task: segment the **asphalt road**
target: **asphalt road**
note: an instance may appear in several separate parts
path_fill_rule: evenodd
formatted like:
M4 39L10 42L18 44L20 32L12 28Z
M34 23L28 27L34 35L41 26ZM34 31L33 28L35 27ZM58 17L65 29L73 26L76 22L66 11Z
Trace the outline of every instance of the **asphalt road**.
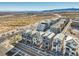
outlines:
M16 43L16 47L24 51L30 55L35 56L49 56L50 55L51 57L51 54L49 54L40 50L29 46L22 43L18 43L17 45Z

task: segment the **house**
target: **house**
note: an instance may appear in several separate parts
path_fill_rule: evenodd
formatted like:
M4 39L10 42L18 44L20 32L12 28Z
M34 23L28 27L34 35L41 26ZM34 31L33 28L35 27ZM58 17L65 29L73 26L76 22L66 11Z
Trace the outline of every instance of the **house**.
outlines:
M51 24L50 31L56 33L57 34L61 32L64 28L68 21L65 19L60 19L59 21L52 25Z
M50 19L46 19L45 21L41 21L39 25L38 23L37 30L38 31L45 31L50 28L50 26L58 21L58 19L52 19L54 20Z
M46 32L44 36L43 34L43 47L42 45L43 49L47 50L51 50L50 49L52 45L53 36L54 38L55 34L52 32Z
M32 34L31 36L32 32L31 30L27 30L22 33L22 38L21 42L27 44L32 44L33 43L32 40Z
M54 38L53 38L51 51L53 51L54 55L58 56L61 55L62 55L62 50L65 38L65 35L62 33L57 34Z
M78 51L77 50L79 47L78 40L77 42L78 38L70 36L67 36L66 40L65 40L64 53L65 56L77 56L78 55Z
M42 35L44 35L44 32L32 31L32 36L33 44L37 46L41 45L41 44L43 40L42 39Z
M37 31L46 31L48 27L48 24L45 22L40 22L42 23L38 24L37 29Z

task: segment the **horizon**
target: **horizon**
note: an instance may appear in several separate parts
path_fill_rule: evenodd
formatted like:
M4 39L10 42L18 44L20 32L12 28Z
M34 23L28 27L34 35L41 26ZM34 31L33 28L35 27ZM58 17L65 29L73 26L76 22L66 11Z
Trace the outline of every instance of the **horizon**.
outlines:
M0 12L6 12L19 11L17 12L22 11L41 11L48 10L61 9L74 8L78 9L79 7L79 2L0 2Z
M1 12L40 12L45 11L56 10L61 10L61 9L51 9L47 10L38 10L40 11L36 10L38 11L34 10L33 11L31 10L29 11L25 10L17 11L19 10L15 11L0 11ZM62 7L62 11L64 9L79 9L79 8L63 8Z

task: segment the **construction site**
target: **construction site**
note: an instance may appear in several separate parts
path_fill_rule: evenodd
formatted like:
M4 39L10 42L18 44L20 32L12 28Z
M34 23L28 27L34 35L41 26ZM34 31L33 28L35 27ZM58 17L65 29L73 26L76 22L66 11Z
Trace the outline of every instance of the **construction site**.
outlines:
M1 23L0 24L4 24L2 25L0 25L1 26L5 26L1 28L1 27L0 26L1 31L0 29L1 32L0 37L0 56L79 56L79 34L78 36L79 32L79 19L78 17L73 19L61 16L61 14L50 13L52 14L47 13L48 15L43 16L39 15L41 16L37 15L34 15L26 17L26 14L22 15L19 15L20 18L17 18L17 14L16 16L7 15L9 16L0 17L0 19L6 19L6 22L2 20L0 20L1 21L3 22ZM7 21L8 18L8 20L12 19L16 19L14 18L18 19L16 20ZM22 21L17 20L19 19ZM29 20L29 21L27 20L28 18ZM9 31L8 29L9 27ZM25 20L22 20L23 19Z

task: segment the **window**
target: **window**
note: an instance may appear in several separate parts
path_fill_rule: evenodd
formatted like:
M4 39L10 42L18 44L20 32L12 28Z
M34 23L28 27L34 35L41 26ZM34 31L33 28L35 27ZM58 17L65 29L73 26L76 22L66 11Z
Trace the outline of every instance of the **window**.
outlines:
M71 54L75 55L73 51Z
M44 38L45 40L45 37Z
M37 38L36 39L37 41Z
M73 48L72 48L73 51L77 50Z
M27 41L27 44L30 44L30 41Z
M67 48L65 49L69 51L69 48Z
M56 50L57 49L53 49L54 53Z
M56 43L54 41L53 46L56 47Z
M68 54L66 51L65 56L69 56L69 52Z
M48 46L44 47L47 48L48 48Z
M70 49L68 48L66 48L66 52L69 53L70 51Z
M66 43L66 46L69 46L70 44L71 43Z
M47 45L48 45L47 41L46 44Z

